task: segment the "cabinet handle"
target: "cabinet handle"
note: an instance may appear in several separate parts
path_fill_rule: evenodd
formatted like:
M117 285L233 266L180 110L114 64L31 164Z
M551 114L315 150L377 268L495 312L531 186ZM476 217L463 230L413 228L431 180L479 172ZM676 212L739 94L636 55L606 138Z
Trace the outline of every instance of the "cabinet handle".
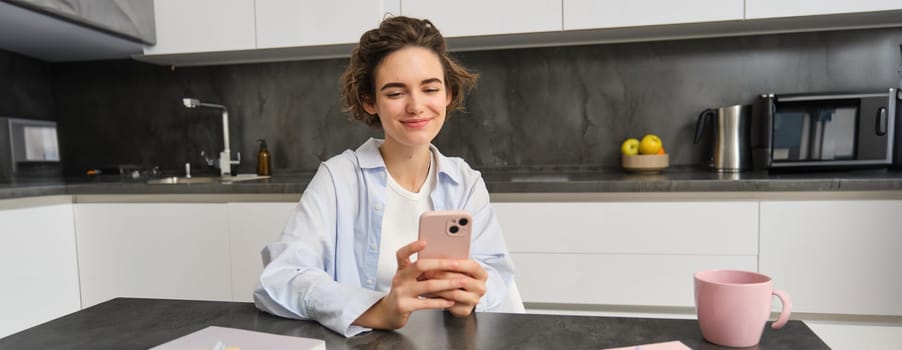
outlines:
M876 127L876 133L878 136L882 136L886 135L887 131L887 107L880 107L877 111L875 129Z

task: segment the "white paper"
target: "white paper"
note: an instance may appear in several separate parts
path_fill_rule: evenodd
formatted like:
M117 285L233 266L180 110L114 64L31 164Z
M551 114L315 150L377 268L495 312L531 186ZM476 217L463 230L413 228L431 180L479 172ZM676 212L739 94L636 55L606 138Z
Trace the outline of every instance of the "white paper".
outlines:
M229 349L252 350L281 350L285 349L300 350L326 350L324 340L317 339L273 334L225 327L210 326L203 329L152 348L150 350L209 350L221 342L222 348Z
M670 341L668 342L664 342L648 344L644 344L632 346L624 347L613 348L603 349L604 350L693 350L687 346L679 341Z

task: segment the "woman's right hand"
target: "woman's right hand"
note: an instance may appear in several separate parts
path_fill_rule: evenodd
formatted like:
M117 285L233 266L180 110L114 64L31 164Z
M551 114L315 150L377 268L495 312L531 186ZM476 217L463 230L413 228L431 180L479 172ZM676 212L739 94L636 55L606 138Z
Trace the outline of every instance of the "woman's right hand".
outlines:
M443 279L417 280L420 276L427 272L438 271L457 270L458 261L441 259L421 259L416 262L411 262L409 257L425 248L427 242L418 240L400 248L396 254L398 268L392 281L392 287L388 294L362 314L354 323L361 326L376 329L398 329L406 325L410 315L413 311L425 309L445 309L454 305L454 301L438 298L423 298L419 296L460 289L465 285L464 279Z

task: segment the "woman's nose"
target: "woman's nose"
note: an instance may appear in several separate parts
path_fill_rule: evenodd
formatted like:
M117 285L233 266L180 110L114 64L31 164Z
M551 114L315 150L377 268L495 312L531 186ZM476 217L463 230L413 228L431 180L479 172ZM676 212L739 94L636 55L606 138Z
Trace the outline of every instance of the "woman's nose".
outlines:
M419 96L415 93L411 93L409 97L407 105L407 112L411 114L417 115L424 112L425 108L423 104L423 100L422 96Z

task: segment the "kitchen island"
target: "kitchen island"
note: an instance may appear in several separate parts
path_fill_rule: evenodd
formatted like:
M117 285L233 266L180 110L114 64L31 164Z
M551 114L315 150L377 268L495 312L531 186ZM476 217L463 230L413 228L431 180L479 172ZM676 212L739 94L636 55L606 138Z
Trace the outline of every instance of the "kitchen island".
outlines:
M629 346L669 341L680 341L693 349L729 349L704 341L695 320L487 313L476 313L466 318L456 318L445 312L429 310L415 312L406 326L397 331L374 331L347 338L334 333L314 322L281 318L259 311L250 303L118 298L0 339L0 349L146 349L210 326L228 327L293 336L323 339L328 350L351 349L594 349ZM801 350L830 348L801 321L791 321L779 331L766 328L758 349L786 349Z

